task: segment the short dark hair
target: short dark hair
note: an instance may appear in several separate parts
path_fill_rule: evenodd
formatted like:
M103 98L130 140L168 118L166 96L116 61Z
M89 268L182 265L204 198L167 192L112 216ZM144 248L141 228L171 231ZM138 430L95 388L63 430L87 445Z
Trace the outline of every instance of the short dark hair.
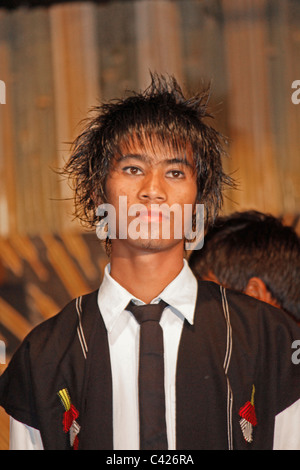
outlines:
M300 316L300 240L293 227L285 226L279 218L256 211L246 211L242 212L236 212L228 216L218 217L213 224L206 231L203 248L192 253L188 263L198 278L205 278L210 272L214 274L219 282L225 286L240 291L245 291L248 281L253 277L259 277L265 284L272 296L280 306L284 310L291 314L299 320Z
M205 204L207 218L215 218L223 202L223 196L222 191L224 186L234 187L232 178L223 172L222 163L222 157L226 155L224 148L227 140L217 131L204 122L205 118L213 117L207 111L210 90L205 90L189 99L185 98L182 91L174 77L166 77L151 73L151 85L144 91L139 93L133 92L126 99L114 100L91 109L96 115L88 120L85 129L76 139L73 143L71 156L61 173L68 178L74 191L75 217L79 218L85 225L91 228L97 224L96 205L106 202L105 185L106 179L110 170L112 159L119 153L121 142L133 136L142 142L145 135L157 139L161 143L166 143L174 150L186 148L187 144L191 147L194 159L197 178L198 192L198 202Z

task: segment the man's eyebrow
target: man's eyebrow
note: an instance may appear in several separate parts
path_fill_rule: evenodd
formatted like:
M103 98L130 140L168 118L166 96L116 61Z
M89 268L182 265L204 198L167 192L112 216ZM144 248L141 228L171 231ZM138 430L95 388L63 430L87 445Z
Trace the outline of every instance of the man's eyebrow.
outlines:
M145 154L124 154L116 158L116 161L119 162L125 161L132 158L146 163L150 161L150 158ZM161 163L166 166L172 164L181 164L192 169L194 169L194 167L192 163L191 163L185 158L173 157L175 158L168 159L168 158L162 161Z
M140 161L146 162L150 159L146 156L148 155L140 154L133 154L129 153L131 154L123 154L119 156L116 158L116 162L127 161L125 160L132 159L130 158L136 159Z
M176 157L177 158L167 159L163 162L165 165L172 164L181 164L193 169L194 168L193 164L189 162L186 158L182 158Z

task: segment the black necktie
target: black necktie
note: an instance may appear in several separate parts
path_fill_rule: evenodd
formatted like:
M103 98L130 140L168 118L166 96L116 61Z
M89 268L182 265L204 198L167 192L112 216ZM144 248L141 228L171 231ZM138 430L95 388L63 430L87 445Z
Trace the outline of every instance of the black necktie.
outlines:
M158 304L136 305L131 301L127 307L127 310L131 311L140 325L140 348L139 371L139 401L140 423L140 450L168 450L166 430L165 409L164 376L164 359L163 336L162 328L159 324L162 313L167 304L161 300Z

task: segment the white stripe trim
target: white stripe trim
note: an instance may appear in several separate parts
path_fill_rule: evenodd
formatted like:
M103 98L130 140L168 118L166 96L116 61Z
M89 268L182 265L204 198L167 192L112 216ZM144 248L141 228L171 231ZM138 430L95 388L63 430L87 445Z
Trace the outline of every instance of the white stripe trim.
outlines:
M222 286L220 286L220 290L222 299L222 306L227 328L227 341L225 354L223 366L226 377L227 383L227 430L228 446L229 450L233 450L232 420L232 413L233 399L233 395L229 379L227 375L230 363L232 351L232 327L231 327L229 311L225 288Z
M227 326L227 343L225 356L223 366L224 369L226 374L227 374L230 363L232 350L232 330L230 322L230 318L228 304L226 294L224 287L220 286L222 298L222 302L223 310Z
M78 336L81 346L84 357L87 358L87 355L88 349L83 330L81 321L82 307L81 302L82 304L82 296L81 296L76 299L76 309L78 317L78 321L79 323L77 327L77 332Z
M232 413L233 399L233 395L232 391L228 377L226 377L227 381L227 426L228 446L229 450L233 450L233 444L232 425Z

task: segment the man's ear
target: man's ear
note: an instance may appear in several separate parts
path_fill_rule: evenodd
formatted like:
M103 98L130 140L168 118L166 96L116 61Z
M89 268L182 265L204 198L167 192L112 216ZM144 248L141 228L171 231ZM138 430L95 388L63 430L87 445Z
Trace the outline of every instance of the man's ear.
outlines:
M256 277L252 277L248 282L248 283L244 292L246 294L253 297L270 304L276 307L280 307L276 301L272 296L270 292L263 281L260 278Z

